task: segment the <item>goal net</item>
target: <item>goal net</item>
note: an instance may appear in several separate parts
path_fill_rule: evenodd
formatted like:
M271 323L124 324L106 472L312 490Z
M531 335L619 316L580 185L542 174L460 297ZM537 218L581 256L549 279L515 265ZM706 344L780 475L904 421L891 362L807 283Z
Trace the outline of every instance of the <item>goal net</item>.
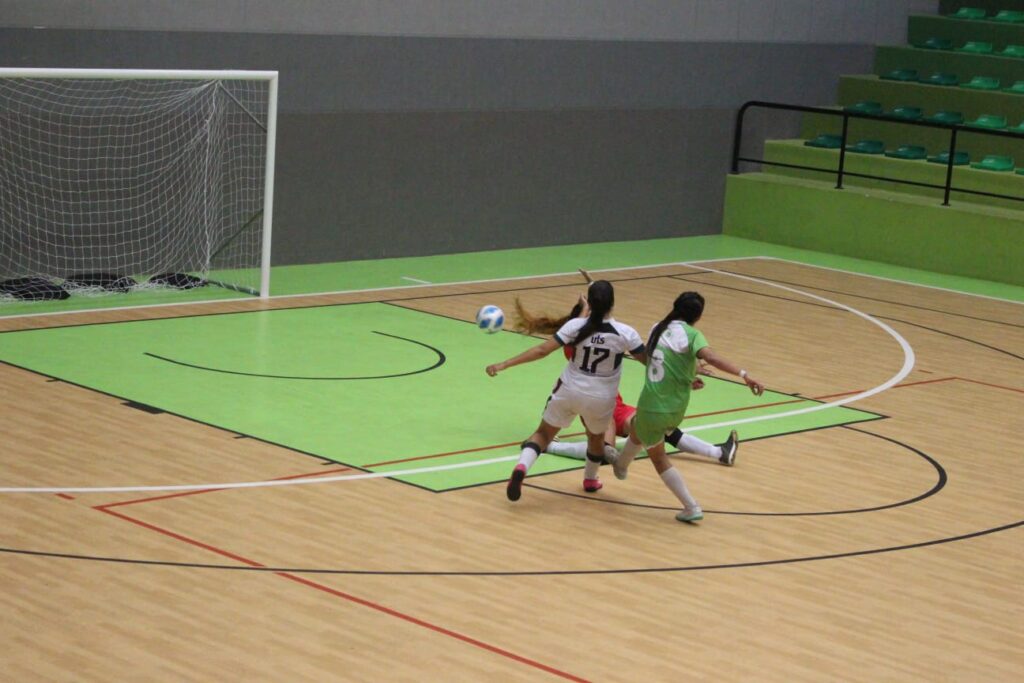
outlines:
M277 72L226 72L0 69L0 283L45 281L67 289L107 287L109 278L119 278L117 288L167 285L169 273L178 275L177 283L202 281L265 296L269 290L270 230Z

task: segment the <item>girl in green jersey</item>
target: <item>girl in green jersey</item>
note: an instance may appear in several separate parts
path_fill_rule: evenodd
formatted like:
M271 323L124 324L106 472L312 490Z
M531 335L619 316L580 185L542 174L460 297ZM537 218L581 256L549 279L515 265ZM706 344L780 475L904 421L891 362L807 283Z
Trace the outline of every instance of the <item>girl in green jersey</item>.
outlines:
M620 456L613 465L616 478L626 479L629 465L641 448L645 447L651 460L666 486L675 494L685 508L675 516L678 521L695 522L703 518L701 507L691 495L680 473L673 466L665 453L664 436L682 422L688 405L691 389L697 379L698 358L720 370L740 377L756 396L763 394L764 386L738 366L713 352L701 332L692 326L702 317L705 299L697 292L684 292L675 301L669 314L653 327L647 346L648 352L646 378L630 428L630 434Z

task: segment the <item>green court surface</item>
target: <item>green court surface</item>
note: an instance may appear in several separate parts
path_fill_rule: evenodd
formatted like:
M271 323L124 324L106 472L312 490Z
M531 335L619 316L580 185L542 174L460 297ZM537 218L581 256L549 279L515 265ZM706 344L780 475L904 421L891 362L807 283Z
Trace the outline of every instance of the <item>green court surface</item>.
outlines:
M509 332L487 335L471 324L379 302L78 326L0 333L0 361L171 413L333 461L373 471L428 470L394 478L437 492L505 480L511 467L510 461L439 472L430 468L517 455L519 444L535 427L547 395L565 362L560 354L488 378L483 368L538 343L536 339ZM768 392L756 398L742 385L709 377L707 388L695 393L690 405L689 428L816 406L816 401ZM741 439L757 438L875 419L878 415L844 407L831 407L811 413L739 425ZM546 455L532 468L533 475L580 468L582 462ZM642 366L625 363L622 395L632 403L642 384ZM724 440L731 427L725 425L697 433L712 443ZM174 452L152 452L153 458L174 458ZM191 484L226 482L165 482ZM567 433L582 431L576 424Z

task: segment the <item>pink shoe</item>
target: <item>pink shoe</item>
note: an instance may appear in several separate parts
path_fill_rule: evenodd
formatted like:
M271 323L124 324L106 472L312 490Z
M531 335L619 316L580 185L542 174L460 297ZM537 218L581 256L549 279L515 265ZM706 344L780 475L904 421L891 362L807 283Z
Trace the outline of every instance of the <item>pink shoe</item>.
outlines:
M583 487L585 491L590 493L595 492L603 488L602 482L598 479L583 479Z
M521 496L521 487L526 474L526 467L522 464L517 464L514 469L508 481L507 488L507 496L510 501L517 501Z

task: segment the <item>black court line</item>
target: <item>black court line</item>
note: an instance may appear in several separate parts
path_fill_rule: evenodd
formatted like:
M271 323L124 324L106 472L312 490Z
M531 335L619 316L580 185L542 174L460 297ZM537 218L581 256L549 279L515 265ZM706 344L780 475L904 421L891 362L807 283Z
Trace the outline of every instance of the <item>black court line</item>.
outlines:
M332 568L260 567L203 563L191 563L50 552L0 547L0 552L41 557L136 565L236 571L285 572L300 574L363 575L404 577L489 576L553 576L667 573L760 567L855 557L922 548L970 539L1015 528L1024 525L1024 519L1015 522L968 533L913 543L827 554L730 563L680 566L561 570L539 570L517 571L513 570L439 571L411 570L367 570ZM909 449L925 459L936 468L940 480L929 491L899 503L848 512L868 512L917 503L939 492L948 480L944 469L938 461L918 449L891 438L858 429L848 429L879 438ZM844 511L830 511L816 514L844 514Z
M188 363L146 352L142 355L177 365L199 370L234 375L274 379L298 380L333 381L368 380L387 379L411 376L431 371L446 363L446 355L440 350L423 342L378 331L371 331L376 334L413 343L433 351L437 356L437 361L428 367L413 371L395 374L367 376L325 377L299 376L289 376L246 372L215 368Z
M178 413L161 409L163 413L170 415L229 434L234 438L248 438L284 449L293 453L322 460L323 456L279 443L250 434L241 434L237 430L229 429L202 420ZM0 364L44 377L47 377L66 384L112 398L119 400L123 405L132 401L126 397L117 395L92 387L61 378L55 377L43 372L16 364L0 358ZM358 466L340 462L336 464L344 465L355 470L366 472L366 470Z
M917 495L897 502L869 507L839 510L800 512L753 512L705 509L705 512L724 515L774 517L795 517L845 515L872 512L900 507L920 502L940 492L948 482L947 472L938 461L916 448L898 440L853 427L851 423L837 426L888 441L914 453L928 462L936 472L937 480L930 489ZM627 502L553 489L530 484L525 484L531 488L554 494L583 499L597 503L656 510L679 511L679 506L661 506ZM759 437L754 439L741 440L740 444L744 443L772 437Z
M698 275L715 275L721 273L746 277L807 289L827 292L860 299L895 305L957 317L996 324L1019 328L1024 328L1024 324L1019 324L937 309L909 303L878 298L837 290L758 275L754 275L717 268L718 273L704 271ZM961 294L967 296L973 296L969 293L950 291L951 294ZM896 283L911 286L921 286L911 283ZM854 276L869 277L855 273L849 273Z
M38 557L148 566L236 571L306 574L410 577L535 576L564 576L673 573L682 572L748 568L792 564L865 556L923 548L976 538L1024 526L1024 519L1010 523L964 534L906 544L811 556L720 564L634 568L568 570L500 571L396 571L279 567L254 567L246 565L230 565L147 560L26 550L0 547L0 553L4 553Z
M843 313L850 313L847 310L839 307L762 293L751 290L701 281L688 280L688 276L668 276L674 279L695 284L744 293L762 297L833 310ZM870 315L875 318L909 325L954 338L1013 357L1020 360L1024 360L1022 356L998 347L993 346L980 341L927 326L883 315L871 313Z
M970 338L916 323L889 317L881 316L876 316L878 318L901 323L964 341L1010 356L1019 360L1024 360L1024 356L1019 355L998 347L993 346Z
M145 412L149 414L161 414L165 412L161 409L147 404L129 400L122 403L122 405Z

